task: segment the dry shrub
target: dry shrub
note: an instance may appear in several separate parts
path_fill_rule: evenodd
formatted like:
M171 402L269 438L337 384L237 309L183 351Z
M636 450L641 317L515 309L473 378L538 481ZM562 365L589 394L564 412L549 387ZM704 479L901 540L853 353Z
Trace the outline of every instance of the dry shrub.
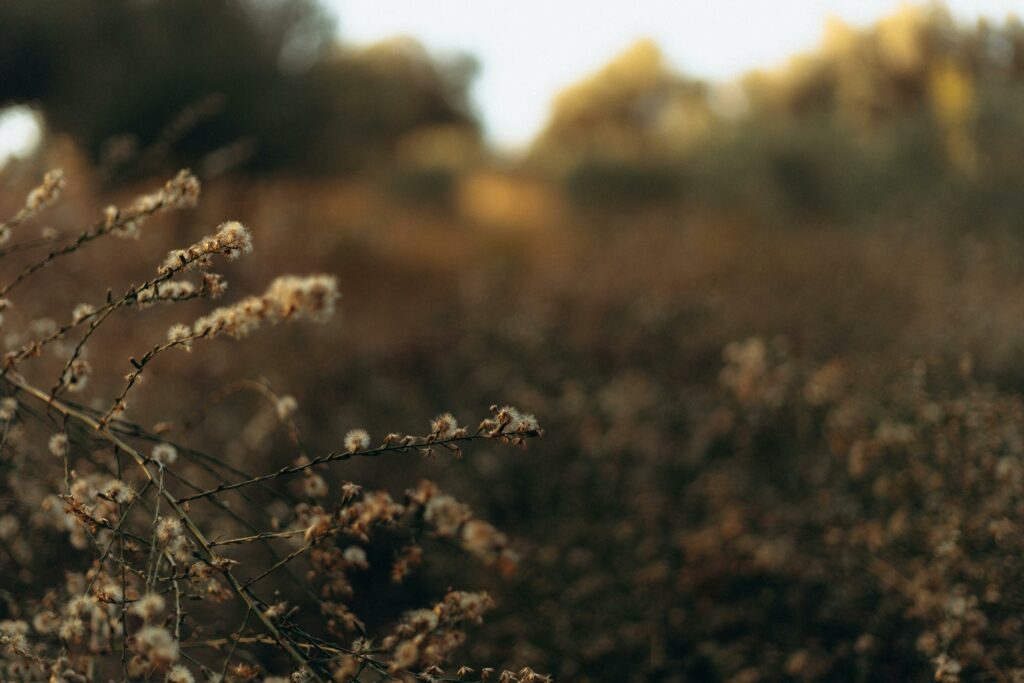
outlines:
M159 214L193 208L199 198L199 181L184 170L160 188L121 206L108 206L94 224L77 233L46 227L33 236L32 222L58 201L66 183L61 171L51 171L0 230L7 267L0 297L6 318L0 406L0 522L2 582L0 657L4 680L196 680L292 680L437 680L466 636L466 625L480 622L495 603L487 593L449 589L428 607L404 610L387 624L366 624L353 608L357 589L378 591L358 600L374 602L417 571L430 538L459 550L493 571L511 571L518 559L506 536L431 482L421 481L399 498L332 477L332 468L342 461L408 452L461 458L464 445L483 440L519 448L543 432L533 416L498 405L477 425L463 428L451 413L440 414L422 435L389 434L375 442L364 429L350 429L332 451L315 454L300 429L297 399L275 393L264 379L235 382L191 405L192 414L168 415L146 427L128 410L153 364L173 362L164 354L188 352L219 337L242 338L276 323L328 321L339 295L334 275L278 276L263 290L169 327L147 350L136 352L122 381L102 376L110 357L99 340L123 318L157 306L177 310L186 302L223 297L228 281L212 270L253 251L253 236L239 221L222 223L213 234L155 260L144 280L99 298L69 307L38 281L53 280L73 257L112 259L129 250L113 246L117 238L141 238ZM199 429L217 404L253 393L269 408L229 421L235 449L204 449ZM527 668L509 671L463 666L452 672L460 680L540 681L546 678ZM278 468L246 456L247 445L266 442L290 455ZM382 539L401 545L391 560L379 553ZM131 328L131 343L140 345L140 327ZM167 396L163 408L183 405Z
M1009 242L942 243L892 228L866 233L757 230L719 215L607 218L598 239L554 228L518 239L458 225L435 226L397 206L346 232L329 217L351 215L325 200L331 187L249 192L222 185L207 194L201 210L220 217L229 205L253 225L267 224L252 253L232 262L209 255L234 289L266 294L212 316L205 295L128 314L124 305L89 338L89 388L75 395L80 373L71 371L56 400L102 421L133 375L125 414L109 416L106 430L165 463L165 485L196 522L218 556L241 563L181 574L183 622L177 659L199 675L188 655L218 674L232 649L229 675L285 673L291 662L233 593L223 568L264 598L268 619L354 652L363 627L386 669L397 660L428 676L483 678L485 666L526 662L563 680L931 680L1017 680L1021 675L1017 539L1023 411L1019 397L1020 285ZM116 526L119 518L105 463L142 493L127 523L125 561L152 577L148 542L206 557L187 532L151 523L174 514L125 451L20 390L2 462L17 485L3 493L4 575L4 617L27 622L42 609L44 629L66 617L70 594L51 587L120 584L120 537L97 525L97 544L118 538L99 572L89 524L99 514ZM51 310L66 311L60 320L103 313L105 290L88 291L90 282L149 281L167 267L224 241L199 241L177 211L141 242L116 242L123 258L109 264L80 254L32 276L24 286L54 285L6 311L7 348L15 353L61 327L35 321ZM468 416L496 395L545 415L544 458L512 458L488 441L453 468L413 457L318 461L307 443L334 443L340 460L367 442L357 423L376 434L448 408ZM241 343L194 338L195 324L167 339L171 325L203 319L226 331L246 311L274 316L264 272L297 269L305 256L315 269L345 274L345 324L269 328ZM126 615L127 629L149 648L143 661L156 668L172 650L176 595L167 581L162 604L148 599ZM66 333L15 365L47 398L79 339ZM495 605L442 675L429 668L489 602L477 594L445 599L450 585L485 588ZM117 624L96 638L113 646L88 676L119 675ZM27 640L59 655L59 636L41 636L28 624ZM2 285L39 257L17 252ZM175 273L164 285L188 278L202 291L203 271ZM223 483L247 481L265 472L269 479L207 495ZM425 436L455 428L443 413ZM160 559L155 575L169 577L172 560ZM90 647L84 640L66 651L74 658ZM144 349L181 342L147 359ZM286 378L295 398L274 391ZM366 670L367 681L393 674Z

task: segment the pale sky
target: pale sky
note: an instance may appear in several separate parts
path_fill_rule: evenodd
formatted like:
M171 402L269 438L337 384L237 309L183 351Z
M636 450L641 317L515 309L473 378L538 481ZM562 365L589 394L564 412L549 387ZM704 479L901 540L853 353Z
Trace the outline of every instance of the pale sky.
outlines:
M562 89L602 66L613 56L640 38L654 38L675 67L690 75L723 81L754 67L775 65L791 54L813 48L818 42L827 17L837 16L852 24L864 25L897 9L900 0L321 0L337 15L342 40L359 45L398 35L413 35L435 53L459 51L474 54L482 66L471 94L490 141L510 151L525 146L545 123L553 97ZM30 114L23 110L0 114L0 166L9 154L32 148L39 133ZM1012 12L1024 15L1024 0L952 0L947 4L961 21L973 21L982 14L1000 21Z
M898 9L897 0L323 0L337 15L342 40L354 43L369 43L399 34L415 36L432 51L465 51L477 56L482 68L471 94L491 141L504 148L525 146L545 123L553 97L562 89L595 70L640 38L654 38L674 66L690 75L717 80L728 79L754 67L775 65L793 53L813 48L819 41L826 19L831 15L861 26ZM947 4L958 19L973 22L980 14L1002 20L1011 12L1024 13L1024 0L953 0Z

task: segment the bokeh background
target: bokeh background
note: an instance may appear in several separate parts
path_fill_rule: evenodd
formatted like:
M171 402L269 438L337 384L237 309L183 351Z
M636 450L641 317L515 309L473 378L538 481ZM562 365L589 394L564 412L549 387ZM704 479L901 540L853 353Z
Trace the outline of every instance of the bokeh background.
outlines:
M326 452L352 427L417 432L439 411L478 420L494 402L536 413L548 434L524 453L475 448L460 462L399 457L339 466L329 477L397 491L429 476L510 535L521 560L516 571L483 570L455 557L425 566L409 584L355 605L372 626L450 585L487 588L499 607L471 636L464 660L529 665L565 681L1024 680L1023 562L1024 481L1024 25L1001 7L864 3L823 22L828 3L770 3L726 3L736 32L712 33L682 53L690 3L659 3L651 38L607 6L520 10L545 25L504 54L522 53L519 70L490 74L488 49L454 44L480 10L442 2L417 34L364 42L389 26L401 4L320 4L312 0L4 0L0 13L0 142L15 153L0 170L0 214L13 214L42 170L60 166L70 179L66 200L47 213L44 223L87 226L106 204L127 199L187 166L205 182L199 209L165 218L143 239L69 262L9 313L29 320L146 277L166 250L192 242L229 217L252 227L257 251L227 271L232 297L259 290L278 272L330 272L341 278L340 316L327 328L270 329L241 345L221 341L155 364L129 415L143 424L175 419L233 380L260 379L299 400L303 438ZM194 438L260 471L291 461L286 441L266 432L258 401L243 399L217 407ZM97 376L89 390L101 406L116 394L128 360L161 340L168 325L207 310L200 302L143 312L93 344ZM0 578L5 599L33 594L33 575ZM534 83L583 66L550 101ZM602 53L603 65L584 57L552 53L557 41ZM360 40L346 37L346 8L362 23ZM433 26L456 27L430 46Z

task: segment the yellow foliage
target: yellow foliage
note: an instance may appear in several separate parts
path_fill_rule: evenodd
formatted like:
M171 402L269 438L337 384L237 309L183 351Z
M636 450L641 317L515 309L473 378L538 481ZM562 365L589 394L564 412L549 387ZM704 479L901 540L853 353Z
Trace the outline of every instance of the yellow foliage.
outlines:
M952 164L961 170L969 172L975 168L977 154L974 142L972 127L977 112L977 101L973 78L966 68L947 60L934 65L930 71L929 90L933 112L937 121L943 132L947 154Z
M480 171L466 176L461 180L457 198L459 214L471 223L489 228L510 229L541 229L564 221L564 208L560 195L547 184L532 179L515 177L508 174Z
M666 76L661 51L652 40L641 40L616 57L596 74L577 84L570 87L558 96L554 106L553 125L563 122L570 125L595 116L600 116L608 110L620 108L623 104L657 87Z

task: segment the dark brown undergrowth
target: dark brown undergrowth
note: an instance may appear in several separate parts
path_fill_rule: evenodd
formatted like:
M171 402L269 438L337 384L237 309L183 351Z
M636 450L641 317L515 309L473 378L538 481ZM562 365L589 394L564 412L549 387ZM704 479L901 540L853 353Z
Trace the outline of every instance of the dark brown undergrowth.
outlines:
M34 220L58 200L67 183L61 171L50 171L0 231L11 266L0 291L7 335L2 363L0 536L4 539L0 649L4 680L197 680L455 680L536 681L546 678L525 667L513 671L463 666L446 673L452 653L466 640L466 626L479 622L495 603L488 593L446 589L422 608L405 606L429 592L405 590L388 615L370 609L374 622L363 621L357 607L381 603L430 557L424 550L453 550L498 572L510 572L518 560L505 535L426 479L409 487L401 497L328 476L343 461L411 453L461 460L464 448L479 440L518 448L543 432L533 416L495 405L481 422L463 428L451 413L440 413L420 435L392 433L374 440L364 428L350 429L327 450L317 452L296 424L300 406L293 396L276 394L265 380L240 380L208 395L164 404L189 411L148 426L130 418L129 408L151 373L146 370L198 346L247 337L259 328L294 321L327 322L339 296L334 275L277 276L261 294L239 298L156 335L136 327L130 341L143 347L128 357L128 371L115 390L93 379L104 370L101 335L125 316L225 295L227 280L212 269L252 252L254 238L240 222L221 223L213 234L155 260L141 285L112 283L104 296L43 315L45 279L71 258L117 258L111 239L140 239L162 213L195 207L200 183L184 170L160 188L123 206L107 206L93 225L68 232L49 226L32 235ZM251 414L210 414L243 394L259 399ZM275 457L252 458L248 445L274 444ZM229 444L216 442L217 428L203 429L214 420L231 433Z
M1021 290L1011 237L936 238L899 231L779 230L687 206L629 218L593 217L584 234L567 221L534 234L497 233L454 218L389 208L372 224L349 221L338 187L212 186L199 207L154 215L137 243L108 236L148 204L125 201L111 214L69 182L65 198L10 230L3 285L83 234L48 230L94 211L102 218L74 251L27 276L6 294L3 477L0 511L5 676L16 680L193 677L266 680L282 676L488 680L537 679L536 669L562 680L782 681L787 680L1022 680L1018 539L1022 516ZM496 395L544 416L545 439L525 454L507 451L540 432L530 416L490 405ZM251 255L241 224L223 223L204 241L196 229L235 209L245 223L260 226ZM328 276L269 278L304 266L341 277L344 300ZM463 431L454 416L486 418ZM387 432L409 424L416 438Z

